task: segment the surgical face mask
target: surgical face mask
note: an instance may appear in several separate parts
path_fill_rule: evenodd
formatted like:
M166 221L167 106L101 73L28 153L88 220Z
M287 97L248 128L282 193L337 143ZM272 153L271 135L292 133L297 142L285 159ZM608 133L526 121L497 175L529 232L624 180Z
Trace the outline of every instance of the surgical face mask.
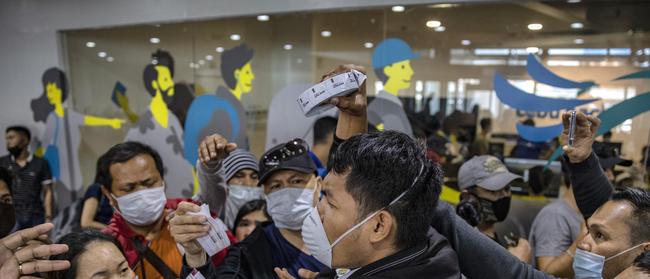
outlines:
M305 219L313 206L314 193L314 189L286 187L282 189L267 195L266 199L268 212L272 219L276 227L293 230L300 230Z
M233 224L238 212L244 204L253 200L262 199L264 196L263 187L252 187L237 185L228 185L229 192L226 200L225 217L225 221L229 228L233 228Z
M4 203L0 203L0 238L7 236L11 232L15 225L16 218L15 217L15 210L13 204Z
M331 244L330 244L327 236L319 213L317 207L313 207L308 217L304 221L302 228L302 237L303 241L313 256L327 267L332 268L332 252L334 247L347 236L370 220L379 213L397 202L415 185L421 175L425 165L422 165L418 175L413 182L410 187L400 194L385 207L372 213L360 222L353 226L341 235Z
M118 211L125 220L131 224L138 226L146 226L151 224L158 220L161 216L166 203L165 188L163 183L163 186L138 191L119 197L113 196L117 202L119 209Z
M575 276L575 279L599 278L603 278L602 275L605 263L617 257L627 253L647 243L641 243L623 251L618 253L615 255L608 258L594 253L577 248L573 262L573 268Z
M479 197L478 200L480 204L482 221L487 223L494 222L501 222L506 219L510 209L511 197L504 197L499 199L495 201L492 201Z

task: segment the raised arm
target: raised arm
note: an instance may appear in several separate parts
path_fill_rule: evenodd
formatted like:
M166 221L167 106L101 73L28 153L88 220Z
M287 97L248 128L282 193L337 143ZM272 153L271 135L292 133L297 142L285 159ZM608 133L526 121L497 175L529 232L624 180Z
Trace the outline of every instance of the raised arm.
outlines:
M367 112L366 81L365 81L360 85L359 90L347 96L339 97L335 97L329 100L329 103L336 106L340 111L339 117L336 130L336 137L340 139L345 140L355 135L367 132L368 127ZM363 67L350 64L346 65L341 65L323 76L322 81L332 76L354 70L356 70L365 74L365 70Z
M199 156L199 160L196 164L198 183L199 181L199 190L197 194L198 201L207 203L212 211L221 215L225 207L225 202L227 195L227 184L220 171L223 158L227 157L230 152L234 151L238 146L234 143L230 143L222 136L218 134L214 134L207 137L200 143L198 152Z

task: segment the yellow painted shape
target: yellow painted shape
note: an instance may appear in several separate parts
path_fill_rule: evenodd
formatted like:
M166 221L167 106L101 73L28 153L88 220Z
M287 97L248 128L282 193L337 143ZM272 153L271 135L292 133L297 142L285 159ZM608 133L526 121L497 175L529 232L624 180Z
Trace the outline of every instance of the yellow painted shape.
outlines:
M87 114L84 118L84 124L88 126L108 126L114 129L120 129L125 121L125 120L117 118L107 118L88 115Z
M162 94L159 90L156 94L152 99L150 106L150 110L154 118L159 125L164 128L168 128L168 115L169 113L167 105L163 99Z
M193 196L197 194L199 190L199 183L197 173L195 168L192 168L193 182Z
M242 95L252 92L252 82L255 78L250 62L240 68L235 70L233 74L237 82L236 87L230 91L238 100L241 100Z
M383 131L385 130L385 126L384 123L380 123L376 125L377 130L379 131Z
M384 85L383 90L387 92L396 96L398 95L399 90L408 89L411 85L411 80L414 73L409 60L405 60L386 66L383 70L385 75L388 77Z
M460 192L452 188L443 185L442 190L440 196L440 200L442 200L454 205L458 204L460 200Z
M46 95L50 104L51 104L55 107L54 111L57 116L62 117L64 116L65 112L62 105L62 91L55 83L51 82L46 84Z
M39 146L36 150L34 154L37 157L42 158L44 156L45 152L45 148L43 146Z

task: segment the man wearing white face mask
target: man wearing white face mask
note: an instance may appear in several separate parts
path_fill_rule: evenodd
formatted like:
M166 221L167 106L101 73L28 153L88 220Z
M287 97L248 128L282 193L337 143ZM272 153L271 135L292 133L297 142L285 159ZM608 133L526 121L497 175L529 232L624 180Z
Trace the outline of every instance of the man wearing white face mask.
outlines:
M138 142L126 142L115 145L102 156L104 160L99 164L100 172L105 174L96 181L102 185L102 191L116 210L107 227L103 232L111 235L117 239L122 248L129 265L140 278L177 278L180 273L182 265L182 256L169 232L166 220L167 210L173 210L180 201L192 201L188 199L167 199L165 192L165 183L163 179L164 166L161 158L157 152L150 147ZM226 250L213 256L213 260L224 259ZM200 227L203 231L208 231L208 227Z

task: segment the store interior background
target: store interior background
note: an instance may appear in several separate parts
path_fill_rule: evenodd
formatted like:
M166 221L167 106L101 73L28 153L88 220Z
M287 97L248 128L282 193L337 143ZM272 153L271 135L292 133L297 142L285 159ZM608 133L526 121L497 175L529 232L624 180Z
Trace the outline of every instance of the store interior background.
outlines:
M428 109L432 114L442 109L447 115L456 109L469 112L476 103L480 108L480 117L493 117L494 133L516 133L515 123L524 119L499 101L492 89L492 77L499 72L522 89L542 96L575 98L578 90L560 90L535 83L526 73L525 63L528 52L535 52L553 72L568 79L581 81L594 80L600 85L586 95L603 99L587 106L591 109L603 109L639 94L650 91L650 83L646 80L611 82L616 77L648 68L650 64L650 35L639 30L650 30L650 19L642 13L650 9L648 3L620 1L597 2L551 1L532 3L502 3L487 1L442 2L438 1L288 1L188 1L4 1L0 6L0 35L4 38L0 46L0 118L3 124L24 124L36 131L44 129L32 121L29 101L42 93L40 78L45 69L56 66L67 71L70 87L67 105L80 112L110 117L126 117L110 100L115 81L125 84L133 110L138 114L146 111L150 98L142 84L142 70L157 49L169 50L175 59L175 82L193 83L196 96L212 92L223 83L219 69L220 55L218 48L228 49L244 42L255 50L252 66L255 76L252 92L243 97L242 102L249 116L248 131L253 152L259 156L264 150L267 110L273 96L287 85L311 83L337 64L352 63L364 66L368 71L368 91L370 96L381 87L372 71L371 55L374 46L386 38L397 37L407 42L421 57L411 62L414 72L411 87L401 93L416 110ZM94 160L109 147L124 138L128 125L119 130L82 127L81 163L85 186L92 180ZM641 147L647 143L650 126L650 113L645 113L614 129L613 141L624 141L622 155L639 161ZM553 55L551 49L574 49L568 53L591 49L604 55ZM535 118L537 125L557 124L559 119ZM527 29L529 23L541 23L544 29L536 31ZM404 6L404 12L393 12L394 5ZM259 21L258 15L268 15L268 21ZM95 47L88 47L87 42L95 42Z

